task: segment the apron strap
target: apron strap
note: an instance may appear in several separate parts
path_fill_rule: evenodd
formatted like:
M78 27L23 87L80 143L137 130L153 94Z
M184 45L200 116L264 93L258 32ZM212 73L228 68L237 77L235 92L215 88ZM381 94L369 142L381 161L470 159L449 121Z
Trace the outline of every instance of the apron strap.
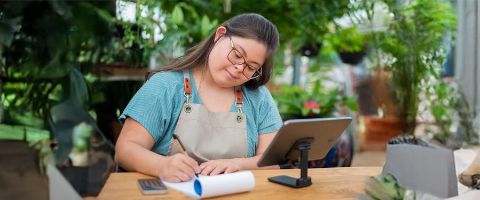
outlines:
M241 122L241 115L239 114L243 113L242 109L243 103L243 95L242 91L241 86L235 86L234 91L235 89L235 95L237 111L240 117L240 120L238 116L237 119L237 121Z
M186 69L184 72L183 70L184 80L184 95L186 98L186 100L184 106L184 110L186 113L190 113L192 109L192 107L190 104L190 100L192 92L189 73Z
M185 106L185 110L188 114L191 111L190 100L192 93L190 77L189 72L190 71L187 70L183 71L184 81L184 94L186 98ZM238 114L243 113L242 109L243 101L243 93L241 87L242 86L235 86L234 88L236 105Z
M238 112L238 113L242 113L243 98L242 87L238 86L235 86L235 105L237 106Z
M243 104L243 94L240 86L236 86L235 88L236 104Z
M184 79L184 94L187 95L191 95L192 91L191 86L189 72L187 71L183 71Z

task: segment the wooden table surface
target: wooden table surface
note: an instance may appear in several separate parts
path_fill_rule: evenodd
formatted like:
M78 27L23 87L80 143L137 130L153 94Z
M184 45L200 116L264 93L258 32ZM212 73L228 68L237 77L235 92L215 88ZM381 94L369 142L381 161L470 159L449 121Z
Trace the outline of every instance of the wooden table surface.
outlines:
M370 176L376 176L380 174L382 167L347 167L345 168L315 168L309 169L308 174L312 179L313 184L308 187L296 189L269 182L267 178L271 176L282 175L286 175L299 178L300 170L298 169L255 170L252 171L256 179L255 188L249 192L218 197L224 199L302 199L355 199L360 193L364 193L364 187L365 179ZM169 188L167 194L159 195L142 195L137 185L137 179L144 178L149 178L149 176L138 173L112 173L96 199L113 199L117 200L124 199L190 199L178 191Z

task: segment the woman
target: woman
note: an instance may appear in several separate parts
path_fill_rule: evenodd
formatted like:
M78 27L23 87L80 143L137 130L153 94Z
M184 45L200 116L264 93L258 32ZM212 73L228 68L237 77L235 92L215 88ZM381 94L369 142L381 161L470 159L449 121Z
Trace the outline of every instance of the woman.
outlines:
M222 24L207 38L199 44L188 50L185 55L174 60L152 75L132 99L120 117L124 124L116 145L116 161L123 168L130 171L136 171L161 178L173 182L188 181L196 174L207 175L214 175L242 170L259 168L255 164L282 125L281 118L269 92L264 85L269 81L272 71L273 56L279 44L279 35L275 26L263 16L256 14L243 14L232 18ZM174 140L175 135L185 150L184 154Z

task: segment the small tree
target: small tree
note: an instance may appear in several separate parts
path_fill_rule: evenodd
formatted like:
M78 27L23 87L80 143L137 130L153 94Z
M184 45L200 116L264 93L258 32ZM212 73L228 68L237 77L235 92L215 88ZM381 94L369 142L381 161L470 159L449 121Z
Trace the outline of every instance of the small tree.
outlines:
M416 125L416 117L418 112L419 96L420 88L425 80L430 76L434 76L440 79L440 68L445 56L445 51L443 47L443 43L446 36L452 36L446 34L454 31L456 27L456 16L449 2L445 2L436 0L415 0L411 4L404 6L400 6L401 1L393 0L384 0L394 17L394 18L382 41L382 47L385 52L391 54L394 59L393 64L389 67L392 71L392 75L394 90L402 112L401 116L404 120L405 126L404 132L412 134Z

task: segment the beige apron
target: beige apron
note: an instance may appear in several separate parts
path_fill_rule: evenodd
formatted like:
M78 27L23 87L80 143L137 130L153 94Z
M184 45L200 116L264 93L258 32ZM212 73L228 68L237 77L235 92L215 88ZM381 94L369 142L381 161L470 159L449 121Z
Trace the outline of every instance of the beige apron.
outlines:
M240 158L247 157L247 131L245 114L242 112L243 94L240 86L235 87L235 92L236 98L235 103L237 108L237 112L210 112L207 108L200 104L191 104L192 93L189 72L184 72L184 93L186 98L180 115L174 133L184 147L190 157L194 158L197 162L202 163L211 160L221 159ZM169 155L182 152L179 148L179 145L173 145L173 137L170 146Z

